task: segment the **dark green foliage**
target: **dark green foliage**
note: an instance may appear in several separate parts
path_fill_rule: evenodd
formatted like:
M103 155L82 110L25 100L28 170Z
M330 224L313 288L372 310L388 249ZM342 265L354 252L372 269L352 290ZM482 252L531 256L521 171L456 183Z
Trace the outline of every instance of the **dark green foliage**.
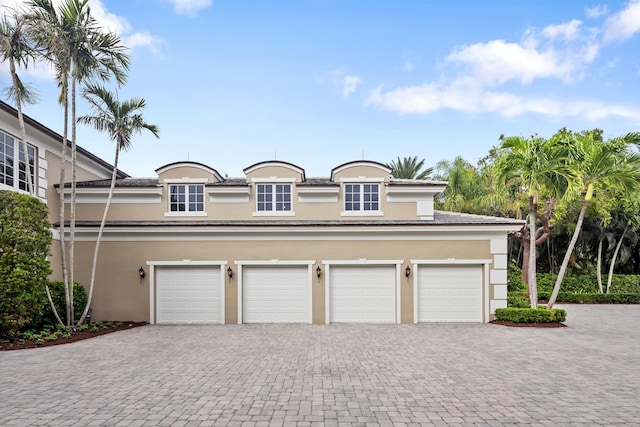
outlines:
M33 312L41 305L44 286L50 273L50 265L47 259L51 239L50 224L47 219L47 206L37 198L27 195L9 191L0 191L0 336L13 335L26 323L30 321Z
M596 275L575 275L565 277L562 284L561 292L568 293L599 293ZM640 293L640 276L634 275L613 275L611 289L611 293ZM551 292L557 276L553 274L544 273L546 274L538 274L538 287L540 295ZM606 288L606 283L603 284ZM606 282L606 275L604 279Z
M562 309L553 309L549 310L543 307L540 307L536 309L530 308L522 308L509 307L496 309L495 316L497 320L501 320L510 321L518 323L538 323L561 322L566 321L566 311Z
M25 327L36 329L40 328L46 325L53 325L57 323L49 302L46 296L46 291L42 287L42 292L41 305L35 310L30 322ZM53 281L48 283L52 299L56 307L58 314L63 317L66 309L64 289L64 283L60 281ZM74 319L79 319L86 304L87 298L85 287L76 282L73 289L74 301Z
M527 286L521 282L521 269L517 265L516 260L512 259L508 266L507 274L508 276L508 290L509 292L517 290L526 290Z
M507 300L508 307L523 308L530 308L531 306L529 299L526 292L518 292L514 291L508 293Z
M612 293L608 294L592 293L587 293L583 292L579 293L566 292L560 291L558 295L557 302L574 303L600 303L631 304L640 304L640 293ZM551 292L546 291L538 293L541 300L547 300L550 296Z

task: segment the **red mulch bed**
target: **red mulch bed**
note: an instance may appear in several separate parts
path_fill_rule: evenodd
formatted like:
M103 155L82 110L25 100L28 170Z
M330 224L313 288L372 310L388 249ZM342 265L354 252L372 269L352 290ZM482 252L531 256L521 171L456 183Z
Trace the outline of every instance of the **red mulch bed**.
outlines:
M542 328L558 328L565 327L567 326L560 322L533 323L520 323L502 320L494 320L489 323L511 327L519 327Z
M6 341L0 341L0 351L34 348L65 344L70 343L103 335L142 326L147 324L147 322L136 322L126 321L118 326L112 326L108 328L102 328L97 331L90 331L90 330L74 332L71 337L67 338L61 337L52 341L46 341L42 344L38 344L33 340L24 340L24 344L17 341L13 343Z

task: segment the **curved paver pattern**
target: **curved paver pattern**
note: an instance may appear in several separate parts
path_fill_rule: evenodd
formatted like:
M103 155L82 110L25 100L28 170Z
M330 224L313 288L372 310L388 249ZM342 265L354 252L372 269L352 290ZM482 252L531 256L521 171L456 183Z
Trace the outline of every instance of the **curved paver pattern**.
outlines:
M63 346L0 353L0 425L14 425L388 425L605 425L640 424L640 306L592 306L565 306L569 313L568 328L554 329L509 328L493 325L434 324L426 325L247 325L207 326L147 326Z

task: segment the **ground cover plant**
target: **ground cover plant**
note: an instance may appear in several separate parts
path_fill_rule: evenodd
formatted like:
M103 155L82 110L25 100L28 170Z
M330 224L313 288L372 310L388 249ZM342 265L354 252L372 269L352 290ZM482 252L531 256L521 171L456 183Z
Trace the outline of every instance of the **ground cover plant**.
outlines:
M106 334L142 326L147 322L115 322L107 321L105 322L95 322L90 324L86 323L79 326L64 326L59 324L54 327L49 325L39 329L31 329L21 332L10 338L0 339L0 350L13 350L42 347L54 345L66 344Z

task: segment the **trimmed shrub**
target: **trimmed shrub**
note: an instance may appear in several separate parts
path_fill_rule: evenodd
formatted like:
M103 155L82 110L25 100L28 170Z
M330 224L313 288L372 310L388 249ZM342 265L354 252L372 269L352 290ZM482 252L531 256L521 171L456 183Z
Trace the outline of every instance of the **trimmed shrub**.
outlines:
M50 265L47 258L52 237L47 217L48 213L46 204L34 197L24 194L2 190L0 194L0 336L14 336L24 324L30 322L33 314L41 304L42 291L50 273Z
M508 307L523 308L530 308L531 306L529 299L526 292L518 292L514 291L508 293L507 299L507 303Z
M496 309L495 316L497 320L503 320L518 323L538 323L561 322L566 321L566 310L554 308L549 310L543 307L540 307L536 309L530 308L522 308L508 307Z

